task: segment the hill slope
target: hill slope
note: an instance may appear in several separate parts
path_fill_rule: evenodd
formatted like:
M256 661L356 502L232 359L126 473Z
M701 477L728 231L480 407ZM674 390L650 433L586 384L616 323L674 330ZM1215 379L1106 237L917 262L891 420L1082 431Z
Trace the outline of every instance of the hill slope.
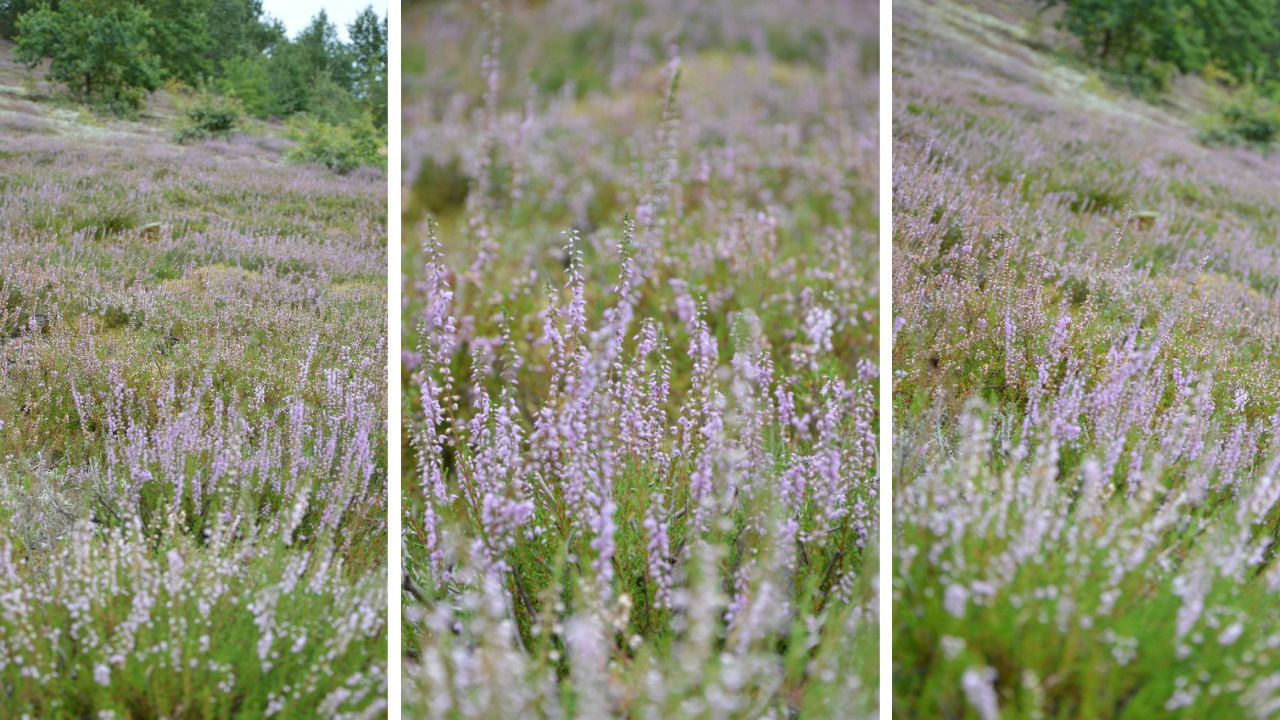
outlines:
M1193 141L1195 121L1211 94L1198 79L1182 79L1171 98L1157 107L1117 96L1064 58L1064 39L1036 26L1035 6L1023 3L895 3L894 194L895 433L894 654L895 715L903 717L1037 717L1268 716L1274 708L1276 623L1280 613L1274 539L1280 525L1275 478L1280 427L1280 327L1277 162L1246 151L1206 149Z
M165 717L377 717L386 708L386 392L386 185L380 172L338 176L280 162L284 141L271 131L180 147L168 142L163 95L140 122L102 121L39 92L29 96L7 58L0 65L0 337L0 701L0 716L126 718Z

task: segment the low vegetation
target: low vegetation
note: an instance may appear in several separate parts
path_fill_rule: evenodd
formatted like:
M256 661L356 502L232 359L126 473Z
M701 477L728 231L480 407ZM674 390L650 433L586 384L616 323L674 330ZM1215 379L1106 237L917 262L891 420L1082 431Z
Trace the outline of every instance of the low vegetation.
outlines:
M982 55L958 33L944 39L907 14L895 29L894 184L894 709L900 717L1028 718L1272 717L1280 676L1277 550L1280 389L1276 384L1279 267L1273 167L1252 151L1207 150L1195 143L1192 122L1126 99L1088 107L1073 95L1051 96L1041 80L1044 57Z
M386 283L385 182L380 172L333 173L284 163L282 138L266 132L176 145L157 124L68 122L46 103L0 99L0 304L0 699L0 716L78 718L380 717L386 712Z
M406 717L841 717L870 717L878 706L877 477L876 106L876 4L818 3L798 14L763 5L678 14L630 3L551 3L541 8L433 4L407 13L406 97L403 339ZM432 63L409 70L428 47Z

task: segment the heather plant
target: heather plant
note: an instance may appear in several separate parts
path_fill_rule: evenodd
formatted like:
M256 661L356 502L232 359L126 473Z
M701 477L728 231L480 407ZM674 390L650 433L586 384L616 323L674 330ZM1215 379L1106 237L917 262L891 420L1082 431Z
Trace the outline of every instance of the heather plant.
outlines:
M1271 717L1277 706L1276 565L1280 397L1276 388L1277 264L1271 167L1251 152L1199 148L1190 123L1132 100L1082 111L1073 97L1053 97L1039 83L1043 57L973 52L978 22L947 38L926 32L920 8L909 8L896 28L894 174L894 703L902 717Z
M158 126L123 124L0 138L0 494L0 717L300 717L382 717L386 707L386 598L385 187L381 177L293 167L282 162L281 147L260 136L176 146Z
M405 710L411 717L852 717L876 712L878 591L874 583L878 533L875 69L861 64L875 43L876 5L759 6L714 14L701 6L552 3L543 8L433 6L405 23L427 48L455 48L419 75L406 73L403 302ZM594 71L609 79L579 94L558 42L586 42L585 30L603 25L628 41ZM814 56L773 57L766 37L805 37L806 30L824 38ZM548 76L522 72L546 60L566 74L548 96ZM445 86L477 90L446 95Z

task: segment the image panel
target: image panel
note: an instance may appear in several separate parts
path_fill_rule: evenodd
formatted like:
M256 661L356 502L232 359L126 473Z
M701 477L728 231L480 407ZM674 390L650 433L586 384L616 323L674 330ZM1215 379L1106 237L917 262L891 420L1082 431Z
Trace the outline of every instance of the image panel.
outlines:
M0 8L0 628L0 718L379 718L387 715L387 343L386 14L369 8L327 14L315 4L307 24L288 28L253 1L117 3L63 1L55 4L9 3Z
M403 8L402 488L404 717L873 718L879 710L878 477L878 5L872 2L708 3L551 0L544 3L414 3Z
M1200 4L1175 2L1177 17L1143 13L1136 2L1121 20L1092 3L902 1L894 7L893 330L893 703L897 717L1032 718L1270 717L1277 706L1280 565L1276 565L1278 432L1277 333L1280 256L1275 223L1279 166L1270 151L1276 136L1274 9L1240 5L1230 38ZM1155 42L1182 33L1178 45Z

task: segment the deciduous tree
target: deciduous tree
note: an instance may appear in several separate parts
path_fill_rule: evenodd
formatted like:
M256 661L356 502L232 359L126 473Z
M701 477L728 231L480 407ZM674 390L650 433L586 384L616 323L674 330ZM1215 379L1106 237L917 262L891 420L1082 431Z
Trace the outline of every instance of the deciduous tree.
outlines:
M47 79L62 84L77 98L105 105L117 112L131 113L141 106L145 93L156 90L162 76L162 62L150 47L154 28L149 10L136 5L87 0L64 0L57 11L46 7L22 15L17 22L18 33L15 59L33 68L46 58L51 59Z
M1065 5L1061 26L1079 38L1086 53L1111 69L1130 77L1143 79L1156 90L1161 90L1174 71L1193 72L1213 63L1244 82L1268 66L1266 46L1277 39L1275 3L1264 0L1042 0L1046 6Z

